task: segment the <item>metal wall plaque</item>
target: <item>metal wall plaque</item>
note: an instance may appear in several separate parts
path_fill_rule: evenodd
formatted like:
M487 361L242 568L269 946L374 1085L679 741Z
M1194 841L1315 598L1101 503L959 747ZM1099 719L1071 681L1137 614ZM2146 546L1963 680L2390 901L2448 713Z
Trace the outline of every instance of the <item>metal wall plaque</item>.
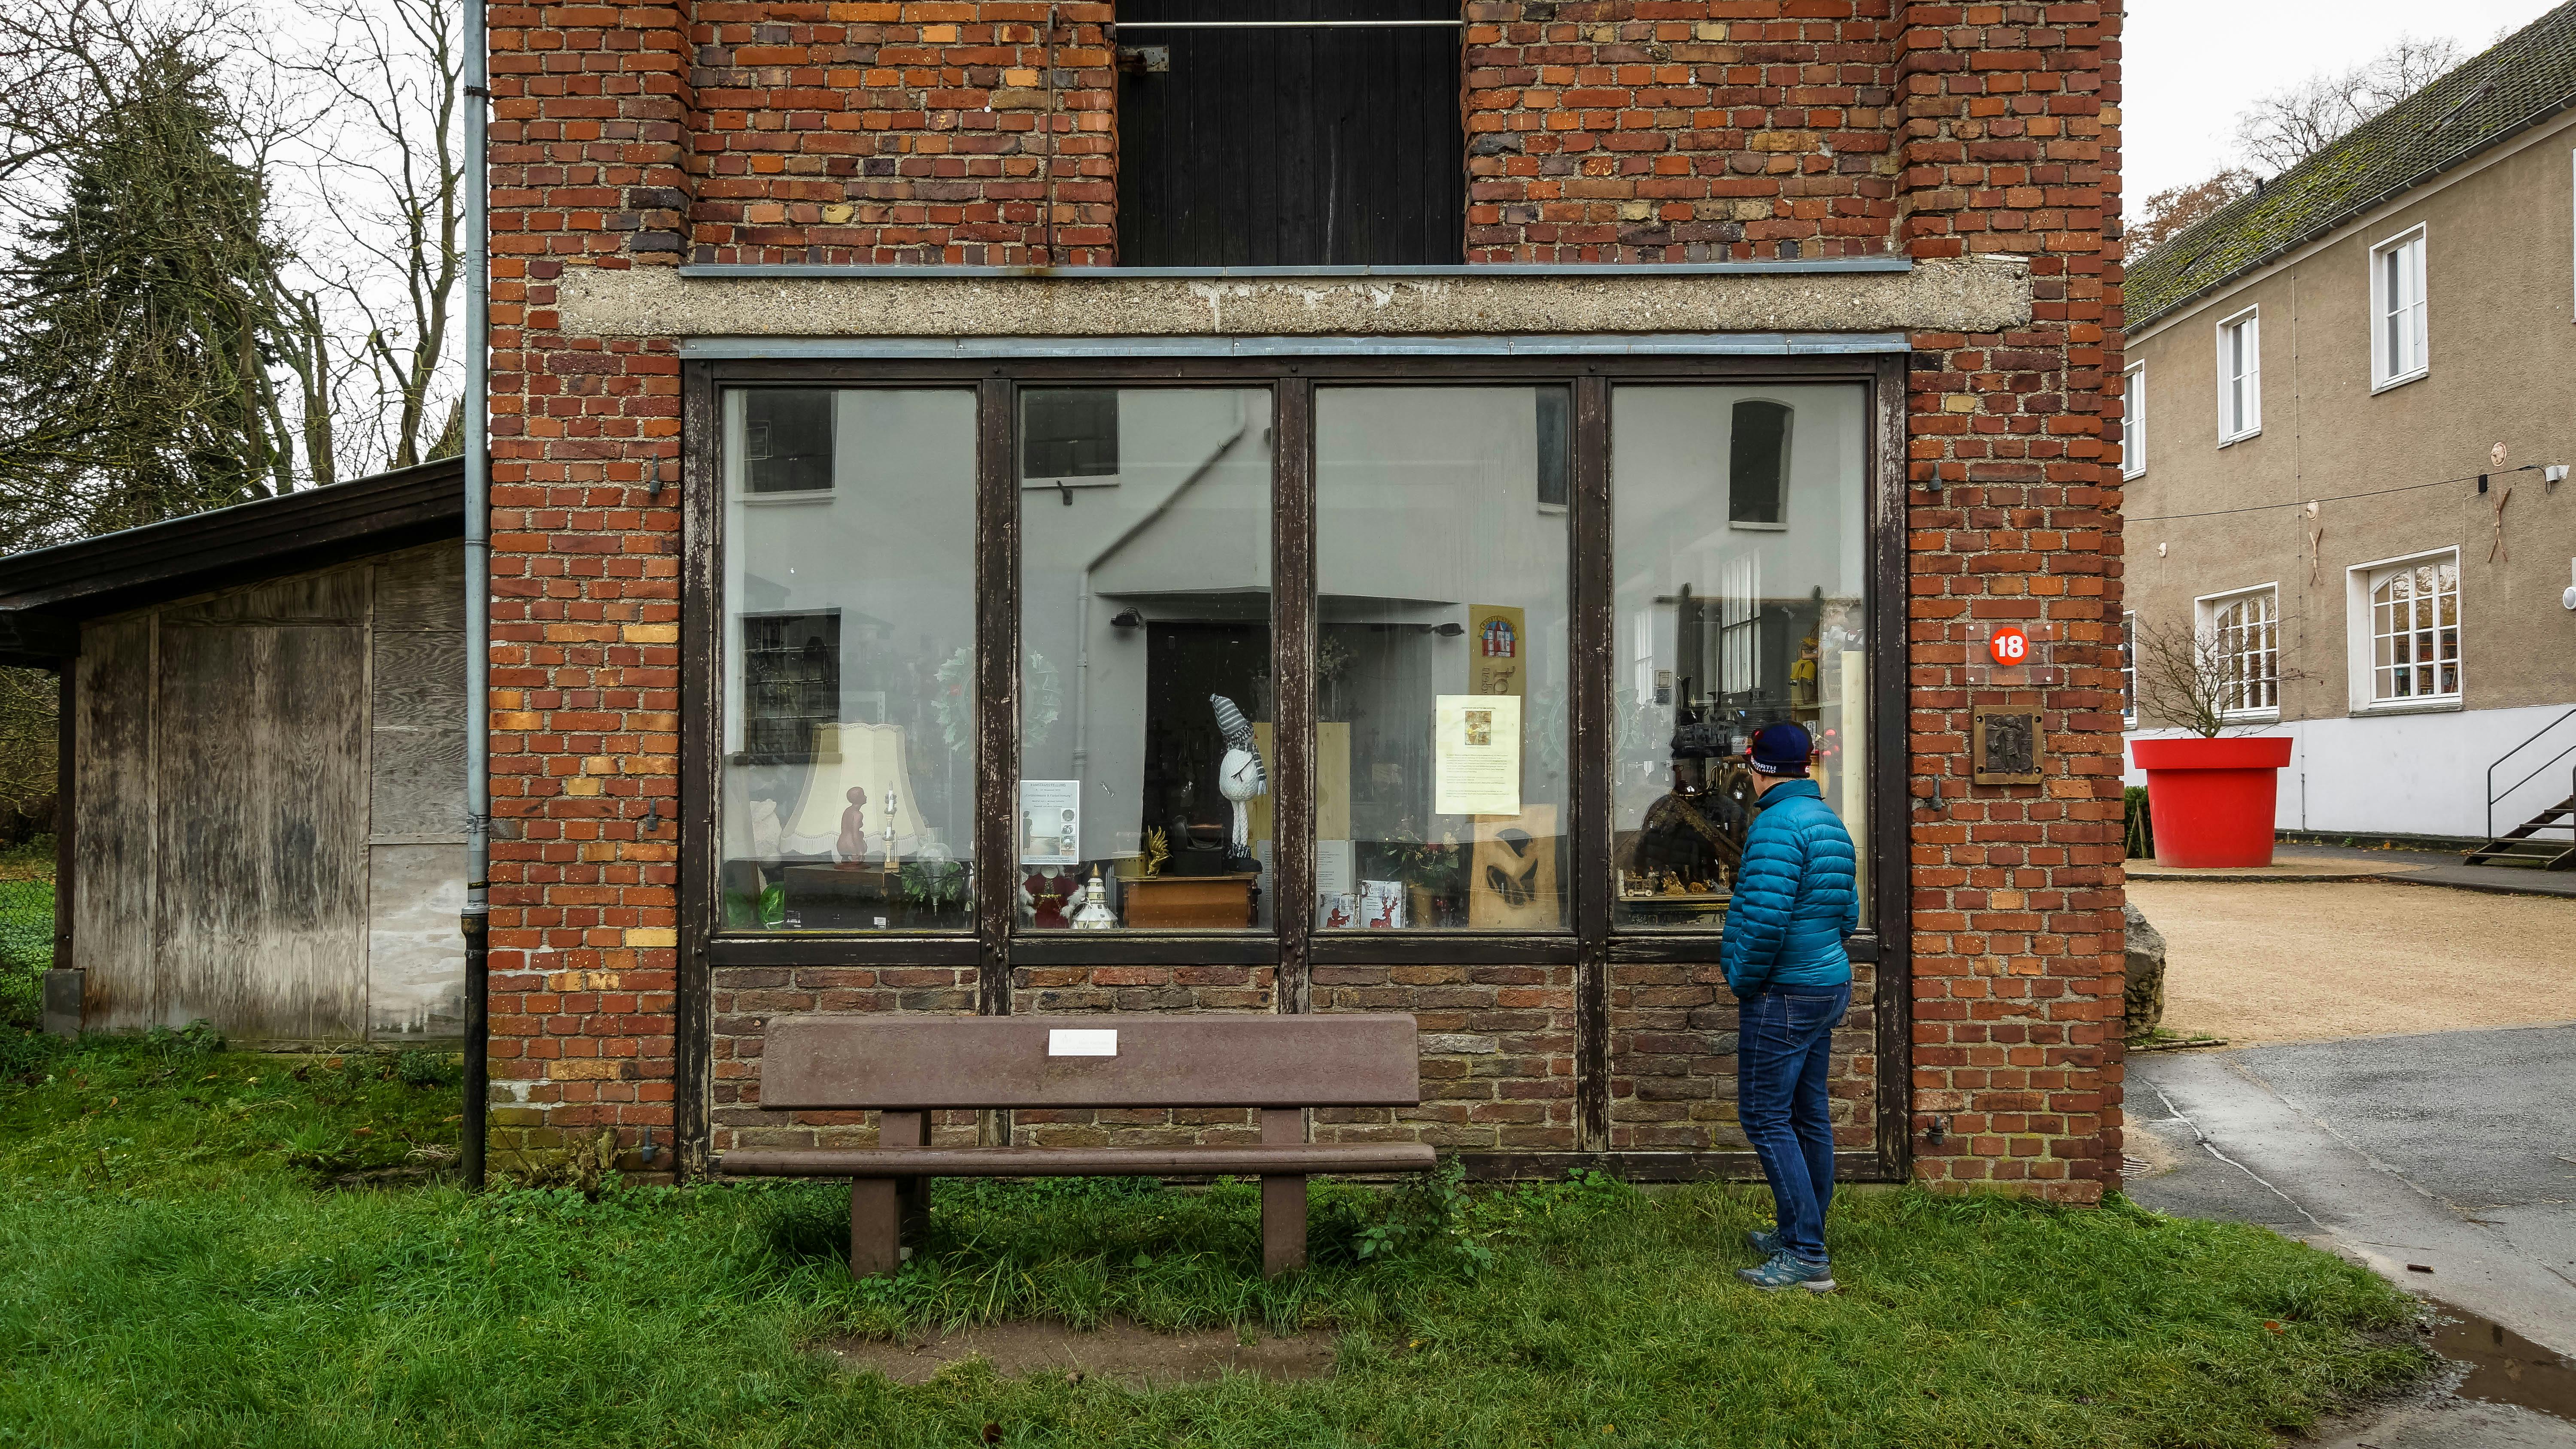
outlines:
M1976 784L2026 785L2042 783L2044 758L2040 711L2036 707L1979 705L1972 708L1972 778Z

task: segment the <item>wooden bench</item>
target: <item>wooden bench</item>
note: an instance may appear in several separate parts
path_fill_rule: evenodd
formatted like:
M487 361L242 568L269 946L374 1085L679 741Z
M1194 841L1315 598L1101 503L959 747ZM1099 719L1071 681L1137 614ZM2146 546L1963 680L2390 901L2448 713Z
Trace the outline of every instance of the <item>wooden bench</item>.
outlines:
M1261 1179L1263 1271L1273 1277L1306 1261L1306 1177L1311 1174L1425 1170L1434 1166L1434 1149L1418 1142L1311 1144L1305 1138L1303 1108L1419 1104L1417 1025L1411 1015L1244 1015L1175 1013L1048 1017L801 1016L773 1018L763 1048L761 1106L774 1110L880 1111L879 1146L872 1148L739 1149L714 1156L711 1166L725 1174L852 1178L850 1269L857 1278L896 1270L905 1222L926 1222L930 1177L1254 1175ZM1144 1108L1257 1108L1262 1140L1256 1145L1026 1148L927 1146L928 1113L944 1109L1135 1109Z

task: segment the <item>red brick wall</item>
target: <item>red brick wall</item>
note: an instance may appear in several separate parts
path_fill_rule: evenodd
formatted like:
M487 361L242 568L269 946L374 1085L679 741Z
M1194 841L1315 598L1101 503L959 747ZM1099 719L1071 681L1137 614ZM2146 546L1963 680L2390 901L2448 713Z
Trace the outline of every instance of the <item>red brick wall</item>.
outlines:
M1109 3L1059 3L1051 48L1047 3L778 3L700 3L691 10L689 79L699 106L691 165L697 184L687 253L691 261L958 264L1088 264L1112 259L1115 203L1114 74L1102 24L1111 17ZM1051 171L1055 224L1051 256L1046 217Z
M1915 774L1936 776L1945 808L1917 813L1913 839L1915 1174L1938 1185L2003 1185L2083 1203L2118 1185L2122 940L2117 521L2118 260L2102 229L2118 212L2116 132L2118 10L2092 4L1909 4L1903 41L1902 242L1917 259L2005 254L2028 261L2037 299L2032 324L2011 334L1917 334L1910 401L1913 554L1911 735ZM1975 787L1968 782L1967 735L1975 631L2001 621L2045 627L2065 687L2013 696L2043 708L2051 778L2037 787Z
M1567 3L1473 0L1467 6L1465 107L1470 177L1467 257L1472 262L1669 262L1883 254L1892 250L1897 183L1894 149L1896 28L1888 0L1573 0Z
M620 266L673 260L687 191L686 150L690 113L677 11L538 3L492 8L492 781L491 1054L497 1096L492 1166L505 1173L564 1134L616 1127L626 1142L671 1138L676 970L673 846L678 695L676 498L653 499L652 483L677 480L679 366L671 344L563 336L554 330L554 283L567 263ZM647 840L639 827L658 799L660 828Z
M1469 256L1478 261L1658 261L1908 252L1921 259L2004 253L2029 261L2039 305L2030 327L2001 336L1917 335L1911 388L1913 772L1939 777L1944 809L1914 816L1914 1148L1919 1176L1941 1185L1995 1184L2085 1202L2116 1182L2119 1143L2118 540L2112 447L2119 367L2116 165L2117 14L2089 4L1899 4L1897 0L1478 0L1468 6ZM1115 117L1102 3L1061 5L1054 133L1042 131L1046 6L1035 3L769 3L630 10L549 4L494 9L494 1075L503 1092L495 1164L566 1129L669 1137L674 1062L677 538L678 447L678 365L672 345L562 335L552 309L560 268L741 260L987 263L1043 260L1046 142L1056 141L1057 244L1069 263L1114 258ZM1412 1009L1424 1019L1429 1100L1419 1113L1328 1121L1327 1135L1399 1132L1489 1151L1574 1147L1574 985L1571 967L1315 967L1314 1009ZM1737 1142L1723 1039L1732 1014L1705 967L1619 968L1612 981L1612 1147L1732 1147ZM803 967L712 971L710 1101L718 1141L865 1134L862 1117L787 1124L756 1109L759 1024L777 1010L972 1010L973 972ZM1967 652L1975 629L2004 619L2047 624L2067 683L2044 694L2053 775L2043 787L1974 787L1966 781ZM1263 1010L1271 974L1024 970L1013 984L1022 1009L1151 1005ZM1847 1146L1868 1146L1868 1037L1856 1024L1842 1086ZM1201 1121L1109 1122L1023 1123L1035 1141L1115 1126L1202 1131Z

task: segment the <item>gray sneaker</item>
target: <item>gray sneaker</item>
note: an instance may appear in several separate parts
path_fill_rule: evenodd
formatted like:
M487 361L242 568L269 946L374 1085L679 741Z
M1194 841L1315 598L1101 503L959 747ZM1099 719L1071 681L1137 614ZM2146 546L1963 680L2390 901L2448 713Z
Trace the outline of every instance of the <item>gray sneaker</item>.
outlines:
M1813 1293L1833 1292L1836 1286L1828 1264L1805 1262L1788 1253L1776 1253L1759 1267L1739 1270L1736 1276L1755 1287L1766 1290L1778 1290L1794 1287L1803 1287Z
M1752 1248L1765 1259L1775 1256L1784 1250L1775 1230L1748 1230L1747 1239Z

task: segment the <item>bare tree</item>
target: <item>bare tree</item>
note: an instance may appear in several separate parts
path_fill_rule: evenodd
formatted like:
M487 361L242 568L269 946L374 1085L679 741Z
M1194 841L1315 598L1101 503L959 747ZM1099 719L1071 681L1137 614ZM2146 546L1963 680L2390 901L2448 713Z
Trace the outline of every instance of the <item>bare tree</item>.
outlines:
M2369 62L2340 72L2321 72L2259 101L2238 117L2237 140L2245 156L2274 175L2294 167L2456 67L2467 55L2459 43L2446 37L2420 39L2404 36Z
M437 440L438 394L448 386L450 312L463 269L464 166L457 144L463 61L460 11L454 0L326 0L317 14L332 27L330 42L313 54L279 60L282 70L307 77L328 101L334 123L317 136L309 168L335 236L330 250L343 258L328 282L365 328L352 354L371 376L377 396L382 460L395 468L416 465Z
M2182 623L2143 627L2132 625L2137 698L2140 717L2208 739L2246 722L2243 715L2261 700L2277 701L2280 684L2305 679L2303 672L2281 666L2277 646L2256 650L2236 649L2219 629Z
M2241 167L2226 167L2200 183L2161 190L2145 199L2143 216L2127 225L2125 233L2128 252L2133 258L2142 257L2177 234L2255 189L2255 174Z

